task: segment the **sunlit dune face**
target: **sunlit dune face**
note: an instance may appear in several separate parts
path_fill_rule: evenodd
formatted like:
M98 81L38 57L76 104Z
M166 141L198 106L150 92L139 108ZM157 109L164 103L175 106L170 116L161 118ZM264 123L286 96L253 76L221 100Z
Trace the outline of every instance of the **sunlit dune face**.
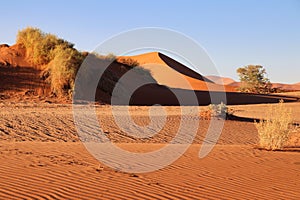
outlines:
M178 66L181 68L176 70L171 66L166 63L161 57L163 56L169 58L164 55L157 52L152 52L135 56L128 56L132 59L136 60L142 68L149 70L151 74L158 84L173 88L185 89L192 90L197 90L208 91L206 90L215 91L224 91L231 92L235 91L235 88L230 86L225 86L212 83L207 81L203 79L201 75L197 74L202 80L186 75L190 69L184 65Z

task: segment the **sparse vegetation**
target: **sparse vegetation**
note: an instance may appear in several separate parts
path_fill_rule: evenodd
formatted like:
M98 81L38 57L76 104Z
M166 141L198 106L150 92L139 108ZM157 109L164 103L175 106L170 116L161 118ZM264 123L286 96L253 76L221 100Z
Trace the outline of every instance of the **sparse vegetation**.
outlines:
M70 94L74 86L74 82L77 71L80 65L84 59L84 55L74 49L72 44L62 39L57 38L57 36L51 34L43 33L40 29L29 27L18 32L17 39L17 44L23 45L26 49L26 56L29 61L30 62L37 67L40 67L44 70L42 74L42 78L46 80L50 83L51 87L52 93L58 96L64 96L62 95Z
M28 60L33 64L36 65L45 65L47 64L54 58L55 54L53 54L53 52L57 46L62 46L66 48L73 48L73 44L70 43L62 39L57 38L57 36L51 34L47 34L36 28L28 27L18 32L17 39L17 44L21 44L22 45L26 48L26 52Z
M117 60L117 56L115 54L111 53L110 53L106 55L101 55L96 52L91 52L93 53L89 54L95 56L96 59L101 59L99 60L111 63Z
M29 27L18 32L17 39L17 44L21 45L25 47L27 60L32 63L35 67L43 70L41 77L50 84L52 93L57 96L69 96L73 93L75 78L78 70L85 58L89 55L89 63L94 66L90 72L86 72L84 76L89 80L91 78L99 78L94 76L93 70L106 70L98 85L98 88L103 90L104 92L111 93L116 83L122 74L126 73L129 70L134 69L134 72L146 79L153 79L149 71L139 67L139 63L135 60L131 58L119 58L111 53L107 55L99 55L96 53L82 53L73 48L73 44L61 39L54 35L42 32L40 29ZM107 69L103 68L103 66L111 66Z
M212 117L217 117L226 118L226 117L229 113L228 114L228 109L226 105L226 103L225 105L222 101L220 104L210 104L209 106L209 110Z
M271 86L272 86L269 80L266 76L266 71L262 66L258 65L247 65L249 66L242 67L237 69L237 72L240 78L241 84L240 88L238 89L242 92L257 93L270 93L271 91Z
M51 75L49 78L51 85L52 92L60 96L66 95L71 95L74 88L74 83L77 72L78 69L85 57L76 50L72 48L66 48L60 45L53 51L54 56L53 60L48 64L48 71L49 69Z
M126 58L122 57L118 59L118 62L131 67L135 67L139 66L139 63L135 60L131 58Z
M259 140L259 146L262 148L269 150L281 150L288 140L290 136L290 135L293 131L291 112L291 110L285 107L285 106L282 100L278 103L280 104L270 106L269 110L268 110L266 119L261 119L260 122L255 122L255 125L258 130Z

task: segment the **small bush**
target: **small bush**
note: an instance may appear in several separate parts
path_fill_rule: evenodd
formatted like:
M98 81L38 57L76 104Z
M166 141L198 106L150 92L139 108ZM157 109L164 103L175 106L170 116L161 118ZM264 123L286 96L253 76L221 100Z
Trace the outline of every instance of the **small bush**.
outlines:
M74 88L74 83L77 72L80 66L84 59L84 55L72 48L67 48L61 45L60 45L55 48L53 52L54 56L53 60L49 63L48 68L48 69L50 73L49 80L51 84L51 89L53 93L59 96L67 95L65 94L71 95Z
M116 56L112 53L107 54L105 57L104 55L104 60L111 61L112 62L116 60Z
M107 54L108 55L103 55L96 52L93 52L88 55L93 56L94 56L94 58L98 59L103 62L107 62L108 65L117 60L117 56L115 54L111 53Z
M68 48L72 48L73 46L74 45L62 39L57 38L57 36L51 34L47 34L36 28L28 27L18 32L17 39L17 44L19 44L23 45L26 49L26 55L28 60L33 64L39 66L48 64L54 57L54 55L52 52L56 47L60 45L65 47Z
M52 93L58 96L67 95L65 94L71 95L74 85L75 78L77 71L84 59L85 55L79 52L73 48L73 44L61 39L56 36L51 34L47 34L43 32L37 28L28 27L18 32L17 39L16 43L25 47L26 51L26 57L35 67L44 66L43 68L44 70L41 75L42 79L47 80L50 84Z
M92 66L87 72L80 74L88 80L95 79L95 70L105 70L105 76L98 86L100 88L108 92L112 91L113 87L124 71L124 73L131 69L144 79L150 80L155 82L149 71L139 67L139 63L135 60L131 58L122 58L118 59L114 54L109 54L105 56L99 55L96 53L81 53L75 49L73 44L61 39L54 35L45 33L36 28L28 27L18 32L17 39L17 43L25 47L26 51L26 56L28 60L35 67L44 70L41 74L41 79L48 81L51 87L51 92L58 96L64 96L72 94L74 87L74 83L77 72L85 57L89 56L88 64ZM104 66L110 66L108 71ZM113 70L117 65L117 69Z
M225 105L222 101L220 104L210 104L209 107L210 112L212 117L219 117L226 118L226 117L228 113L228 109L226 105L226 103Z
M126 58L122 57L118 59L118 62L125 65L132 67L136 67L140 65L139 64L138 61L135 60L131 58Z
M285 106L282 100L276 105L270 106L269 110L268 110L266 119L264 120L260 120L260 122L255 122L255 125L258 130L259 142L259 146L262 148L269 150L281 150L288 140L293 130L292 123L291 110L285 107Z

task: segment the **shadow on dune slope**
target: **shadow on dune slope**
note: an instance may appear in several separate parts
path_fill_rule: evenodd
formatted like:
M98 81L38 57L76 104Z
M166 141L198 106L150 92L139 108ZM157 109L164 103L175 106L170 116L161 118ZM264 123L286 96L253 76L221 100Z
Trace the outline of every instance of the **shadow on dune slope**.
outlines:
M20 91L35 90L38 88L46 88L46 85L42 79L41 81L40 74L40 70L35 69L31 67L20 67L4 66L0 65L0 92L11 91Z
M206 78L201 75L190 69L184 65L169 57L161 53L158 53L158 56L170 67L180 73L193 78L203 81L213 83L212 81Z
M188 97L192 97L193 93L196 95L198 101L196 105L208 105L212 103L216 104L220 103L225 100L223 99L224 93L220 92L216 92L200 91L195 91L180 89L171 89L164 86L160 86L156 84L150 84L141 87L133 93L130 103L132 105L152 105L156 104L167 105L179 105L179 101L178 100L172 90L178 95L184 99L184 104L180 104L181 105L195 105L194 101ZM226 92L226 102L223 102L229 105L251 104L268 103L278 103L281 98L286 102L292 102L299 101L299 98L294 97L290 97L275 95L268 95L254 94L244 93ZM211 101L211 96L214 96L214 102Z

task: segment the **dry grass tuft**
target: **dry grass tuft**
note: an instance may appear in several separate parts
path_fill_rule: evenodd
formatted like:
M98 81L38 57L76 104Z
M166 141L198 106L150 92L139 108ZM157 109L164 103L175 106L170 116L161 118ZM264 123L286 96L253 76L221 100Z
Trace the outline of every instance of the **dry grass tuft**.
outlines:
M66 48L62 46L57 46L54 51L54 55L55 55L53 59L48 65L48 69L50 72L51 76L49 77L49 81L51 85L51 88L52 92L59 96L65 96L67 95L71 97L74 87L75 78L78 70L80 66L84 59L84 56L77 51L77 50L70 48Z
M278 103L280 104L270 106L265 120L261 119L260 122L255 122L255 125L258 130L259 138L259 146L267 150L281 150L287 142L289 140L290 136L294 129L292 124L291 109L286 108L283 102L283 100L282 100Z
M49 83L51 87L51 93L57 96L67 96L71 97L74 89L74 84L77 73L80 66L88 55L90 59L88 63L94 67L88 72L84 73L86 80L97 79L100 77L95 77L95 70L105 70L103 77L97 87L105 92L111 93L116 83L120 77L120 74L125 73L129 70L133 69L135 73L145 79L150 79L155 82L151 75L150 71L144 69L139 67L139 63L135 60L130 58L122 58L118 59L114 54L102 55L95 53L90 54L86 52L82 53L73 48L73 44L61 39L54 35L42 32L39 28L28 27L18 32L17 39L17 43L25 47L27 59L36 67L43 70L41 78ZM115 66L119 66L119 68L113 67ZM106 66L110 69L105 69Z
M42 32L39 28L28 27L18 32L17 39L17 44L20 44L26 48L26 54L27 58L35 67L43 69L42 78L46 80L50 83L51 87L51 92L58 96L65 96L71 94L74 86L75 77L79 67L83 61L85 56L75 49L73 44L61 39L54 35Z
M118 58L118 62L125 65L132 67L136 67L140 65L139 64L138 61L135 60L131 58L126 58L120 57L122 58Z
M17 39L17 44L21 44L22 45L26 48L26 52L27 58L32 64L40 66L42 65L46 65L53 59L55 55L54 56L53 52L57 46L63 46L66 48L73 48L73 44L69 42L59 38L55 35L42 32L39 28L28 27L18 32Z

